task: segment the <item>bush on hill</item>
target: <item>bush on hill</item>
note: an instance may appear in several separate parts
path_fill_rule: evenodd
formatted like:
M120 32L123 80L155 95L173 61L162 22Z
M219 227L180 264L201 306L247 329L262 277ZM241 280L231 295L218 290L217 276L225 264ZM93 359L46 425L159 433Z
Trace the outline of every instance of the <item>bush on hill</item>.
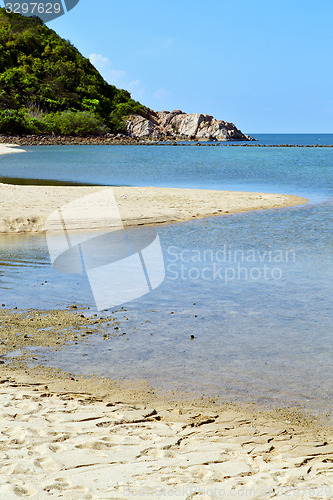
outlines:
M124 131L124 116L134 113L146 116L148 109L131 98L130 93L108 84L90 62L68 41L63 39L50 29L37 17L25 17L18 14L7 14L4 8L0 8L0 132L10 134L59 132L55 130L63 130L63 134L72 133L78 135L92 133L98 134L108 130L115 132Z

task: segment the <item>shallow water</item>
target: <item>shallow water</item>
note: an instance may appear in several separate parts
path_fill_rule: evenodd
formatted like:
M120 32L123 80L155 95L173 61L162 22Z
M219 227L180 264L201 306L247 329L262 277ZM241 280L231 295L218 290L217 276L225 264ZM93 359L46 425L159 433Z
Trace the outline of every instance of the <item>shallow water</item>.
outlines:
M0 158L0 178L11 179L16 178L52 180L105 185L125 185L195 188L284 193L310 197L319 196L332 189L332 148L278 148L237 147L227 144L219 147L173 146L41 146L26 148L28 154L7 155ZM287 136L266 136L266 143L287 143ZM311 139L315 145L318 136L301 136L296 136L299 143L309 143ZM333 135L321 137L323 143L333 143ZM314 202L319 198L311 198Z
M323 213L331 216L332 204L315 207L256 213L197 221L158 228L165 259L166 279L162 285L148 295L125 305L126 312L118 309L115 315L120 321L120 336L106 341L94 336L89 345L73 345L64 351L45 356L48 364L78 373L96 374L118 378L145 378L158 387L180 389L215 395L238 401L254 401L275 405L302 404L313 411L331 412L333 379L332 308L333 289L332 285L331 234ZM3 263L6 254L8 267L2 267L2 295L7 306L56 308L69 306L73 302L93 309L93 300L87 280L79 275L62 275L51 268L44 239L40 237L16 238L11 251L2 243L0 254Z
M89 344L70 345L66 350L50 354L44 350L39 351L49 365L63 368L74 373L107 375L113 378L145 378L155 386L166 389L175 388L237 401L254 401L275 406L299 405L314 413L328 413L332 416L333 361L332 324L333 271L332 246L332 186L333 150L295 149L293 163L288 149L273 150L271 163L267 150L259 148L268 158L248 174L254 176L253 191L263 182L271 191L278 185L290 186L287 191L293 193L296 185L301 194L308 190L316 201L305 207L257 212L204 219L157 227L164 255L166 278L160 287L114 312L120 323L119 336L106 341L93 335ZM93 300L87 279L82 275L62 275L51 267L44 236L0 237L0 299L9 307L62 308L74 303L93 309ZM241 184L249 163L253 162L253 153L247 148L226 148L236 171L229 171ZM184 152L183 162L190 161L187 151L191 148L179 149ZM215 167L210 165L207 175L209 179ZM279 175L270 165L279 165ZM320 152L315 163L313 151ZM201 148L210 151L220 148Z

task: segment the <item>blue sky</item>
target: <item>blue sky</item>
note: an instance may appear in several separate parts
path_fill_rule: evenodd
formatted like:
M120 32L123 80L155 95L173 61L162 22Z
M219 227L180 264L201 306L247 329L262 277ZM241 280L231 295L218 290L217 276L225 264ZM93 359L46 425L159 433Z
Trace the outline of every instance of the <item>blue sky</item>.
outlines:
M108 82L130 91L135 99L156 110L181 109L187 113L198 112L212 114L217 118L233 122L243 131L249 133L333 133L333 0L245 0L232 1L214 0L207 2L192 0L160 2L150 0L134 1L99 0L95 2L81 0L75 9L47 25L63 37L70 40L86 57L90 57L94 64Z

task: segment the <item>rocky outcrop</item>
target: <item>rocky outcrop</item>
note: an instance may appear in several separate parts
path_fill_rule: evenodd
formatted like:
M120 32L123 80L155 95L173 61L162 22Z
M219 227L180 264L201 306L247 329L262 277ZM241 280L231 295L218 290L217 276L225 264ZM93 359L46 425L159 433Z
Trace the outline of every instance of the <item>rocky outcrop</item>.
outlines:
M242 141L252 141L254 139L244 134L231 123L216 119L212 116L198 113L191 114L187 114L178 109L171 112L165 111L156 112L150 111L147 118L137 115L131 115L126 122L128 134L133 137L144 138L150 138L154 140L166 138L177 140L225 141L241 140Z

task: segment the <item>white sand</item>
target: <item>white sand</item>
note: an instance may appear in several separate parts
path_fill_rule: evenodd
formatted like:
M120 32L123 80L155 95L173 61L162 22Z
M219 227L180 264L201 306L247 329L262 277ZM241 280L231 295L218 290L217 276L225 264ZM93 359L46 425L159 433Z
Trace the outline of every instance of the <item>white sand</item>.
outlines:
M0 144L0 155L2 155L14 153L22 153L27 152L24 150L19 148L19 146L12 144Z
M241 498L262 500L268 498L333 499L333 440L322 433L291 424L285 420L278 422L263 416L245 415L234 409L209 408L172 404L148 404L127 402L115 395L109 399L96 401L87 394L66 392L54 393L44 387L42 379L38 387L30 382L20 384L9 378L0 381L0 444L0 498L6 500L29 497L34 499L63 498L70 500L97 499L124 499L137 498L224 499Z
M303 204L308 200L299 197L277 194L270 194L239 192L147 187L143 188L135 187L117 187L112 188L116 198L121 216L125 226L131 226L177 222L217 215L224 215L234 213L275 208L280 208ZM73 200L101 190L101 187L23 186L0 184L0 233L37 232L44 231L45 220L53 211ZM86 221L76 221L75 229L86 229L103 227L105 211L102 206L92 207L90 228Z

